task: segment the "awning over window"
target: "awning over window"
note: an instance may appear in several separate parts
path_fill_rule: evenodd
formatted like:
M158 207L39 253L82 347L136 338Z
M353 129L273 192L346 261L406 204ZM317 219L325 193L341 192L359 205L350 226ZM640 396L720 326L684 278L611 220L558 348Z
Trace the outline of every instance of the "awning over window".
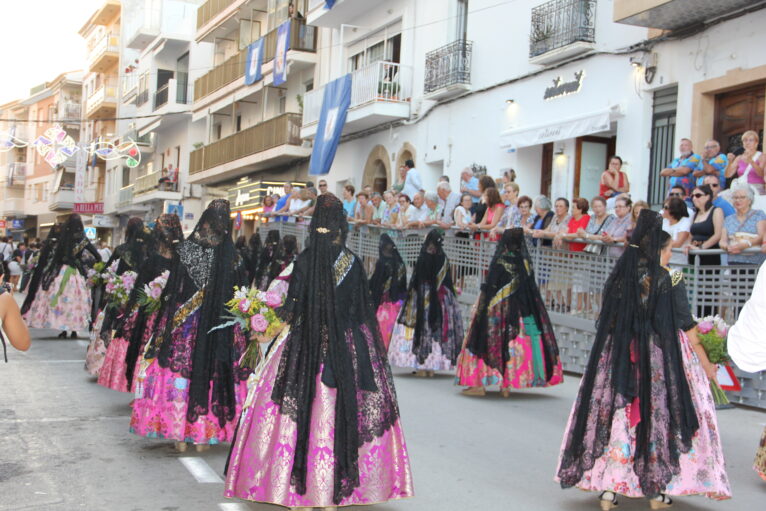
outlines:
M618 104L606 109L560 120L542 125L509 129L501 132L501 147L511 149L532 146L560 140L569 139L610 130L611 122L622 115L622 109Z

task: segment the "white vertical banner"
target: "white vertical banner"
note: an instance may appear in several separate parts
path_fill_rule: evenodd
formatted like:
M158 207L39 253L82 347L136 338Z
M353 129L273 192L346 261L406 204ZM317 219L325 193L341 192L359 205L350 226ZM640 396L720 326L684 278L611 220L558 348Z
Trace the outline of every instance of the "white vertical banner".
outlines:
M85 198L86 170L88 155L84 145L81 145L75 156L76 158L75 176L74 197L74 203L85 203Z

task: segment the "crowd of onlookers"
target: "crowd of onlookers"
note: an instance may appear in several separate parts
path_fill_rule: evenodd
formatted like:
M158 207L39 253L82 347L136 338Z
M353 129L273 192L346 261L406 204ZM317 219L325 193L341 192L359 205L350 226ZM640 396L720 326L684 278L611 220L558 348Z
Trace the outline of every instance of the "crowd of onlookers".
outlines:
M601 176L598 195L592 198L578 197L571 201L562 197L552 200L545 196L523 195L512 170L495 179L486 174L475 175L472 168L464 168L457 183L451 183L448 176L441 176L434 191L426 191L419 171L410 159L399 168L399 183L381 193L366 184L360 191L348 183L342 190L343 204L349 220L358 228L368 225L377 225L390 229L418 229L436 227L444 228L449 235L497 240L505 228L520 227L527 231L529 245L549 246L574 252L605 253L615 257L621 254L640 210L650 206L644 200L633 201L630 196L630 183L619 156L613 156ZM723 155L716 140L707 142L702 156L695 154L688 138L681 141L681 155L660 173L669 178L669 188L662 211L664 229L673 236L674 256L672 264L694 264L696 256L702 265L737 264L759 264L766 259L766 213L753 207L756 195L764 191L762 184L766 157L757 151L758 135L748 131L742 136L744 148L739 154ZM264 202L264 215L274 220L307 223L317 196L328 191L327 181L321 178L316 189L312 182L298 192L286 183L283 196L267 197ZM690 250L721 248L725 255L698 253ZM762 253L742 253L750 247L763 247ZM731 188L722 194L728 179Z
M40 245L40 238L35 238L30 240L26 237L22 240L16 241L6 235L0 238L0 258L2 261L2 268L3 282L7 283L12 291L23 291L26 287L28 283L39 253Z

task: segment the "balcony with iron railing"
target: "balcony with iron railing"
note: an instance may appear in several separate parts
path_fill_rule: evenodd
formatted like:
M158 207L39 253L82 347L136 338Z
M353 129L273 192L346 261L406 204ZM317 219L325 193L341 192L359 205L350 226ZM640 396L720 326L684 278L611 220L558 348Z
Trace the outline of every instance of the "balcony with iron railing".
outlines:
M470 89L471 77L472 41L458 40L426 54L425 65L424 94L430 99L439 99L456 95Z
M118 34L105 32L89 41L88 46L87 64L89 72L96 72L103 73L108 71L118 63L119 59L120 38Z
M196 150L190 153L189 182L209 182L213 179L220 181L287 162L310 156L311 148L303 147L300 132L301 115L296 113L286 113L255 125Z
M81 103L68 101L63 101L59 103L57 114L57 118L60 120L74 120L79 122L82 114L82 107Z
M6 176L8 186L21 186L25 185L28 168L27 164L23 162L13 162L8 164Z
M244 75L248 48L244 48L236 54L230 57L194 82L194 102L198 101L226 86L239 80L244 86ZM288 43L288 62L294 57L291 53L296 52L316 53L317 43L317 31L315 27L306 24L300 20L291 20L290 39ZM276 51L277 41L277 29L268 33L265 37L263 53L263 76L271 72L272 65L265 65L272 62Z
M597 0L551 0L532 9L531 17L529 58L533 64L548 64L560 61L581 54L593 51L595 44L596 18Z
M351 133L361 131L387 122L410 118L410 102L412 95L413 73L412 68L398 63L379 61L353 71L351 99L344 132ZM322 86L305 94L301 137L310 138L315 135L324 96L324 86Z
M187 105L189 96L188 91L188 87L186 83L180 83L174 79L170 79L168 83L159 88L154 94L154 101L153 108L155 112L162 107L175 104L176 105Z
M92 94L86 99L86 117L90 119L95 119L107 117L113 117L116 112L118 87L116 80L109 80L94 90Z

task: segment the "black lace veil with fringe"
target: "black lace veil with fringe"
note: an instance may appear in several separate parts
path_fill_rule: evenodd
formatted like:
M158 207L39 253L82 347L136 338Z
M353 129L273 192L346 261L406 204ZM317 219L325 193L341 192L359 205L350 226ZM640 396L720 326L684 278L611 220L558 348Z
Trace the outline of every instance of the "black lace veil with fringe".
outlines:
M406 266L392 238L387 233L382 233L379 240L379 257L369 283L373 304L377 310L385 296L389 301L396 302L405 299L407 291L407 281Z
M88 251L93 262L100 261L100 255L90 242L85 235L83 223L79 214L71 214L63 226L61 236L47 262L43 273L42 282L43 289L48 290L63 266L67 265L76 268L83 276L87 273L83 252Z
M45 240L42 242L36 265L27 288L27 294L21 308L21 313L24 314L29 310L35 298L37 292L42 282L45 269L52 254L54 253L56 245L60 239L63 228L62 224L56 223L51 228Z
M660 264L661 240L661 218L654 212L645 208L640 214L628 246L611 273L604 287L601 313L597 323L597 331L587 368L583 377L565 442L558 474L562 488L577 485L585 472L591 469L608 444L614 414L628 405L639 408L633 468L645 496L652 497L664 492L672 477L680 472L679 455L690 450L692 438L699 426L689 386L684 370L670 275Z
M282 413L297 421L297 442L291 479L299 494L305 494L308 465L308 452L312 407L317 390L317 376L321 374L321 383L337 390L334 417L334 482L333 501L337 504L359 486L359 447L388 430L396 421L399 415L393 386L382 388L376 384L375 374L383 372L388 376L379 381L392 381L375 314L370 301L366 277L361 262L345 245L348 227L342 204L332 193L318 197L311 223L307 247L296 260L286 300L278 314L290 324L290 333L286 339L271 397ZM374 339L371 352L363 334L365 328Z

